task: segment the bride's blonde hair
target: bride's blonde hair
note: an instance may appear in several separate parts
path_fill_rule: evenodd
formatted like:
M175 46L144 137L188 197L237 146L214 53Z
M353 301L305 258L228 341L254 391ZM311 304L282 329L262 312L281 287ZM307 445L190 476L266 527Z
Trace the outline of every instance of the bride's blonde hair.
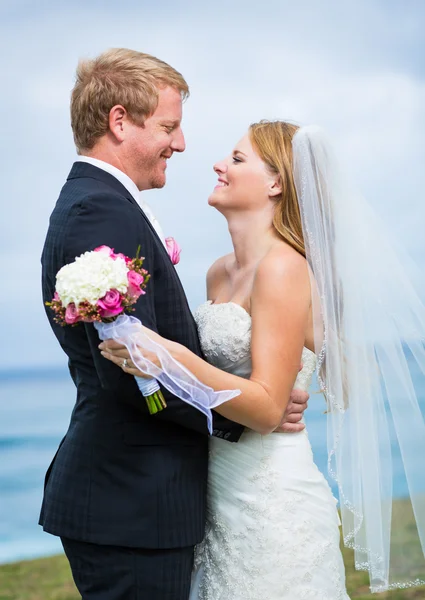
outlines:
M292 140L299 127L288 122L263 120L251 125L249 129L249 134L252 145L260 157L272 172L280 176L282 187L282 192L277 198L273 224L282 239L306 258L301 216L293 174L293 157ZM337 288L334 295L339 298L340 305L339 310L340 325L337 334L338 343L342 344L344 340L344 331L342 323L342 317L344 313L344 305L343 298ZM348 407L348 392L346 376L343 376L343 395L345 407ZM322 363L320 374L325 382L327 362L325 357ZM343 366L346 367L346 359L344 355ZM320 390L324 395L328 404L325 391Z
M292 140L299 127L288 122L263 120L250 125L249 132L250 140L259 156L272 172L280 176L282 192L276 199L276 205L273 222L275 228L284 241L305 257L306 253L302 229L301 217L293 175L293 163Z

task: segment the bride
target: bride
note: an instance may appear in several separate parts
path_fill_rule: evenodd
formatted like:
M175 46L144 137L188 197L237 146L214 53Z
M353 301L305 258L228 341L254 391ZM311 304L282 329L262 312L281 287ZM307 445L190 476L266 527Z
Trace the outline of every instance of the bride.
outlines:
M423 348L415 340L425 334L425 311L413 291L405 285L403 271L390 273L404 288L404 306L400 302L400 294L384 297L389 288L384 269L399 266L365 204L344 189L333 166L331 151L320 129L303 128L281 121L262 121L252 125L229 157L213 166L219 180L208 202L226 217L235 252L214 262L207 275L208 300L194 313L206 362L181 346L147 330L148 335L203 383L214 389L240 389L240 395L214 409L247 427L237 445L213 437L210 441L208 517L205 539L196 551L191 600L347 600L336 502L326 481L316 467L306 431L292 435L276 432L293 386L307 390L315 368L328 403L329 468L338 483L346 544L356 549L356 567L369 570L373 592L391 588L390 544L392 491L388 486L388 428L385 422L384 399L377 383L380 376L391 378L395 395L410 382L400 351L392 364L392 346L411 338L419 365L425 367ZM103 355L131 373L143 377L133 353L111 339L101 345ZM424 446L425 430L421 413L415 411L408 428L397 427L400 447ZM424 533L424 508L413 478L409 478L411 501L416 517L419 539ZM145 359L164 369L154 352L139 349ZM389 338L382 352L376 339L384 334ZM417 577L400 585L419 585L424 582ZM414 392L407 390L402 397L417 402ZM402 364L402 375L398 378L393 364ZM404 316L406 302L415 308ZM391 327L398 335L390 340ZM406 474L413 473L406 460ZM378 263L384 254L387 265Z

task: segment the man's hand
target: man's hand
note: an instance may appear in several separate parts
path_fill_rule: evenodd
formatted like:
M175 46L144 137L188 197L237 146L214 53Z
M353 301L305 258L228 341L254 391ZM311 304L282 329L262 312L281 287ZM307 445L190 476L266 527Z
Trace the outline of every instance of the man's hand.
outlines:
M274 431L281 433L296 433L305 429L305 425L300 422L308 405L309 393L301 390L293 389L291 393L287 408L285 412L284 417L280 426Z

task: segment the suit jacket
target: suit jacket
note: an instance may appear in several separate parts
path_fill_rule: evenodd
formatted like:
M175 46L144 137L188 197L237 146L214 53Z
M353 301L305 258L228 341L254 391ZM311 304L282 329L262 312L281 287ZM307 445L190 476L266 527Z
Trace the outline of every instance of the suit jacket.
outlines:
M76 403L72 412L69 428L47 473L40 522L45 530L56 535L93 543L146 548L169 548L193 545L203 539L206 501L208 436L206 416L163 389L168 408L152 417L133 377L102 357L98 348L99 338L92 324L62 327L55 323L51 309L46 310L52 329L69 359L69 370L77 389ZM135 199L115 177L87 163L75 162L52 213L42 256L43 301L53 298L57 270L84 252L105 244L133 258L140 244L145 267L151 275L146 294L138 300L134 314L147 326L161 335L184 345L197 355L202 356L196 327L177 273L162 243ZM244 428L215 414L215 434L237 442Z

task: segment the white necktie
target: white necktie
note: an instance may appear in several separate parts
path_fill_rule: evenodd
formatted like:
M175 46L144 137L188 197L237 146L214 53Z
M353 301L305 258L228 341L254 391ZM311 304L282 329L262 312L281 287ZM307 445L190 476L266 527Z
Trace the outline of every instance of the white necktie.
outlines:
M149 220L165 247L166 247L165 237L161 227L158 221L154 215L152 210L146 202L142 198L140 193L138 198L138 202L141 208Z

